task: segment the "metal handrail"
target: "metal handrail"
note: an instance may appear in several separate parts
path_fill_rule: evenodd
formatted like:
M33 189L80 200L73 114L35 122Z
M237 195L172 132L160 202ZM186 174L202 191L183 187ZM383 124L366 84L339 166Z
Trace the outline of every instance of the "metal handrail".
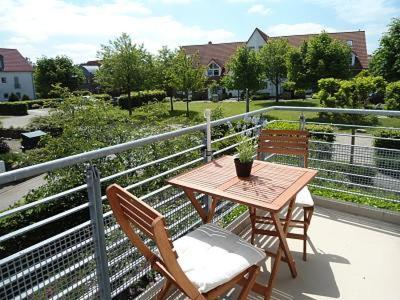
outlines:
M106 147L54 160L31 166L7 172L0 174L0 185L45 173L54 170L86 162L113 154L124 152L130 149L173 138L197 131L202 131L206 130L206 123L201 124L143 138L116 145ZM306 112L323 112L345 114L383 115L388 116L395 116L400 117L400 111L382 110L349 109L327 108L300 107L274 106L262 109L225 118L210 122L212 127L247 117L253 116L276 110Z

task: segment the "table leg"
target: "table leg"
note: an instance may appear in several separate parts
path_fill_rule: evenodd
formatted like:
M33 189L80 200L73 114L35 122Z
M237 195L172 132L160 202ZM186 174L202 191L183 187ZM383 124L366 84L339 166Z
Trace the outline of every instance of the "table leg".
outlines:
M219 197L214 197L216 196L212 197L211 205L208 212L206 220L206 223L208 223L212 222L213 216L214 218L215 211L217 204L220 199Z
M279 240L279 244L272 268L267 288L265 289L264 299L270 299L272 293L272 289L277 275L281 259L282 259L282 253L284 253L291 272L293 278L297 277L297 272L294 260L289 249L286 239L287 232L289 227L289 222L290 222L294 204L294 199L292 199L289 205L285 220L284 226L282 226L278 213L271 213L271 218L275 227Z
M199 214L203 222L204 223L208 223L208 216L204 209L203 209L201 205L196 198L193 190L189 189L183 189L186 195L189 199Z

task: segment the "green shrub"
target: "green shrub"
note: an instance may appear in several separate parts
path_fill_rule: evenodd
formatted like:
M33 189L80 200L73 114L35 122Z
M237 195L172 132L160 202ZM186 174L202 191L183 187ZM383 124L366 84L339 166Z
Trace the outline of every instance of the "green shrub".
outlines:
M146 104L150 102L159 102L163 101L166 96L167 96L165 91L157 90L150 90L146 91L136 92L131 93L132 108L133 107L138 107L142 105L142 104ZM119 98L118 102L119 106L123 109L127 109L129 108L128 97L127 95L121 95Z
M386 150L389 149L400 150L400 130L391 130L388 129L384 130L378 130L374 132L374 136L386 139L375 139L374 146L380 148L386 148L384 149L375 149L375 161L377 166L382 169L380 171L385 174L396 178L400 178L400 151L396 151Z
M3 102L1 103L0 104L0 115L26 115L28 114L27 109L28 111L28 105L24 102Z
M7 153L0 154L0 160L3 160L5 163L6 171L9 171L16 168L20 166L21 160L21 153L9 152Z
M306 94L304 89L296 89L294 92L294 97L297 99L304 99L306 98Z
M78 91L73 91L72 94L76 96L88 96L93 94L90 91L86 90L76 90Z
M28 95L24 94L21 99L21 100L25 101L30 100L30 97Z
M107 94L93 94L92 97L95 97L93 98L106 101L110 101L112 99L111 95Z
M339 90L340 86L340 81L339 79L331 78L326 78L318 80L318 89L326 91L330 96L334 95Z
M389 83L386 88L385 101L386 106L388 110L400 110L400 81L396 81L396 82Z
M249 98L252 100L262 100L269 99L270 95L270 93L258 93L253 95Z
M291 100L293 95L292 96L292 92L288 91L284 91L281 95L282 99L287 100Z
M10 147L9 146L4 140L0 140L0 154L4 154L9 152L10 151Z
M17 101L19 101L20 100L18 96L16 94L12 93L9 95L8 101L12 102Z
M296 84L295 82L291 81L287 81L282 84L282 87L285 91L292 92L295 90Z

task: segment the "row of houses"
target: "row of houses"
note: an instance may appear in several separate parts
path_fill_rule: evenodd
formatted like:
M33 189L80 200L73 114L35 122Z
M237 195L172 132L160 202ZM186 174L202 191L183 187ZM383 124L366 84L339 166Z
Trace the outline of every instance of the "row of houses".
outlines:
M256 51L262 48L268 41L281 38L287 40L289 44L295 47L300 47L304 41L305 41L317 35L315 34L292 35L286 36L269 36L257 27L246 41L223 43L212 43L211 41L206 44L181 46L189 56L199 52L200 59L200 63L207 67L206 76L211 80L216 80L217 82L228 72L227 67L227 63L238 47L245 46ZM350 46L352 50L351 67L355 73L368 68L368 58L365 34L365 31L357 30L359 31L328 33L332 38L343 42ZM265 88L259 91L261 93L268 93L272 96L275 96L275 86L270 82L266 82ZM218 93L228 93L237 96L238 91L227 91L222 87L220 87ZM282 88L280 85L278 88L279 93L282 93Z
M198 53L200 57L200 63L206 67L206 76L211 80L219 81L227 72L227 62L237 49L244 46L257 51L268 41L280 38L286 39L291 46L298 47L305 41L316 35L314 34L295 35L285 36L269 36L257 27L252 33L247 41L224 43L212 43L211 41L206 44L194 45L188 45L180 47L189 55ZM35 99L35 91L33 81L33 68L30 62L21 55L17 49L12 49L0 48L0 101L7 101L12 92L20 98L25 95L31 99ZM357 31L328 33L331 37L349 45L352 50L351 67L356 73L368 67L368 57L366 44L365 31ZM99 61L87 61L89 62L79 65L85 76L85 80L81 87L92 92L98 92L99 87L94 84L94 75L100 65ZM275 87L271 82L266 82L265 88L258 92L267 93L275 97ZM226 91L223 87L219 87L218 93L229 93L236 97L239 91ZM279 85L278 93L282 93L282 89Z

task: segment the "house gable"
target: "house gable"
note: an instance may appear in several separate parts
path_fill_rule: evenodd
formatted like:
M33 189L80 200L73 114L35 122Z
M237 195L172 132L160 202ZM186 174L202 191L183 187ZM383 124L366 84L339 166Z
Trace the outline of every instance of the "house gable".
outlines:
M260 30L257 28L256 28L246 43L246 47L250 48L251 49L258 50L267 42L268 38L268 36Z

